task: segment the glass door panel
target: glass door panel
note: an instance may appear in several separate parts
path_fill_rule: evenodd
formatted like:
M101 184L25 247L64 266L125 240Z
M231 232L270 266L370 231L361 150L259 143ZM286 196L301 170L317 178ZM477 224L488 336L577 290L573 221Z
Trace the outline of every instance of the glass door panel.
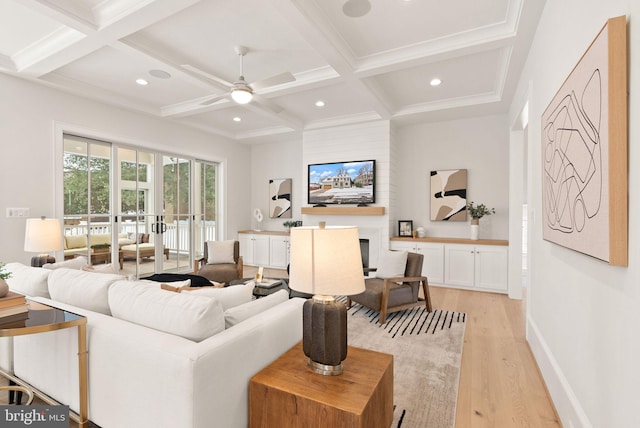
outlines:
M191 184L191 161L175 157L163 156L163 216L159 226L163 244L164 272L188 272L192 271L191 256L191 228L192 222L190 188Z
M217 190L217 164L195 161L194 185L195 211L194 220L194 240L195 258L198 259L202 258L204 254L204 246L206 241L213 241L217 240L217 200L216 196Z
M107 143L76 136L64 134L64 143L63 168L64 210L65 260L79 256L84 256L91 265L111 262L112 229L111 200L111 145Z
M156 220L153 207L155 203L154 193L154 154L127 148L117 148L118 169L117 173L119 194L118 203L119 211L118 215L119 245L118 258L122 274L131 275L138 277L147 276L156 272L156 267L154 225Z

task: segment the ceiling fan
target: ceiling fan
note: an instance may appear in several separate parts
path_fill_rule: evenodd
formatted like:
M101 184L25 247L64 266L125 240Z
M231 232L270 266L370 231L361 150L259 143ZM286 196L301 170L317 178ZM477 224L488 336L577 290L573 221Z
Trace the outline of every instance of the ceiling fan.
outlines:
M291 82L296 80L294 76L289 72L282 73L253 83L247 83L243 74L243 57L248 53L248 48L243 46L235 46L235 52L240 58L240 74L238 80L232 83L225 81L188 64L183 65L184 68L229 87L229 92L226 94L213 96L201 102L200 105L209 105L226 98L229 97L238 104L245 104L249 103L255 98L259 103L268 104L264 98L254 93L255 90Z

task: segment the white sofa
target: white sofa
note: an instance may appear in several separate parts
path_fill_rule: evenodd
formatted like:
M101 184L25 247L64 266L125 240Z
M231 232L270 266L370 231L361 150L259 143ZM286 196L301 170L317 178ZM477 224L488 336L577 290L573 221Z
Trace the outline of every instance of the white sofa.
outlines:
M244 427L248 426L248 382L253 375L302 339L302 299L289 299L283 291L266 298L245 302L235 287L176 293L159 289L159 284L148 281L125 281L120 276L63 269L48 271L9 262L6 269L14 274L8 281L11 288L28 295L34 300L86 316L89 365L89 418L103 428L151 427L181 428ZM4 343L2 354L13 348L13 361L0 360L4 366L11 365L16 375L74 410L78 410L77 329L66 330L13 338L13 343ZM190 340L180 335L196 335Z

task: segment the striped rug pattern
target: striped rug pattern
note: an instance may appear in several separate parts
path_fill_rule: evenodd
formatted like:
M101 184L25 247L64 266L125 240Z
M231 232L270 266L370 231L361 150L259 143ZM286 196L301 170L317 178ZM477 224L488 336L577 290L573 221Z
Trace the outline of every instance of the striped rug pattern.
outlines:
M378 312L369 309L356 303L347 311L348 345L389 353L394 356L394 415L392 427L397 428L426 427L453 428L455 424L455 415L462 350L466 320L466 313L435 309L430 313L422 306L388 314L386 324L380 325ZM346 297L339 297L339 301L346 303Z

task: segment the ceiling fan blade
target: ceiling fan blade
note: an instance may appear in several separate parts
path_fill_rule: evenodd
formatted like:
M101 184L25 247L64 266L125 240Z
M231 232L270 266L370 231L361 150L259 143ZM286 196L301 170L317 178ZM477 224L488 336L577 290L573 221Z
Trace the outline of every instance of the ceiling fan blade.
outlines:
M193 66L189 64L182 64L181 66L185 69L215 82L223 85L227 87L232 87L233 84L202 70L197 67Z
M280 114L284 109L278 105L267 98L254 93L253 96L253 102L263 108L270 111L276 115Z
M250 85L254 90L258 90L264 88L278 85L294 81L296 80L294 76L289 72L285 72L256 82L251 83Z
M210 105L216 102L226 98L230 95L228 94L222 94L224 95L220 95L214 96L200 103L200 105Z

